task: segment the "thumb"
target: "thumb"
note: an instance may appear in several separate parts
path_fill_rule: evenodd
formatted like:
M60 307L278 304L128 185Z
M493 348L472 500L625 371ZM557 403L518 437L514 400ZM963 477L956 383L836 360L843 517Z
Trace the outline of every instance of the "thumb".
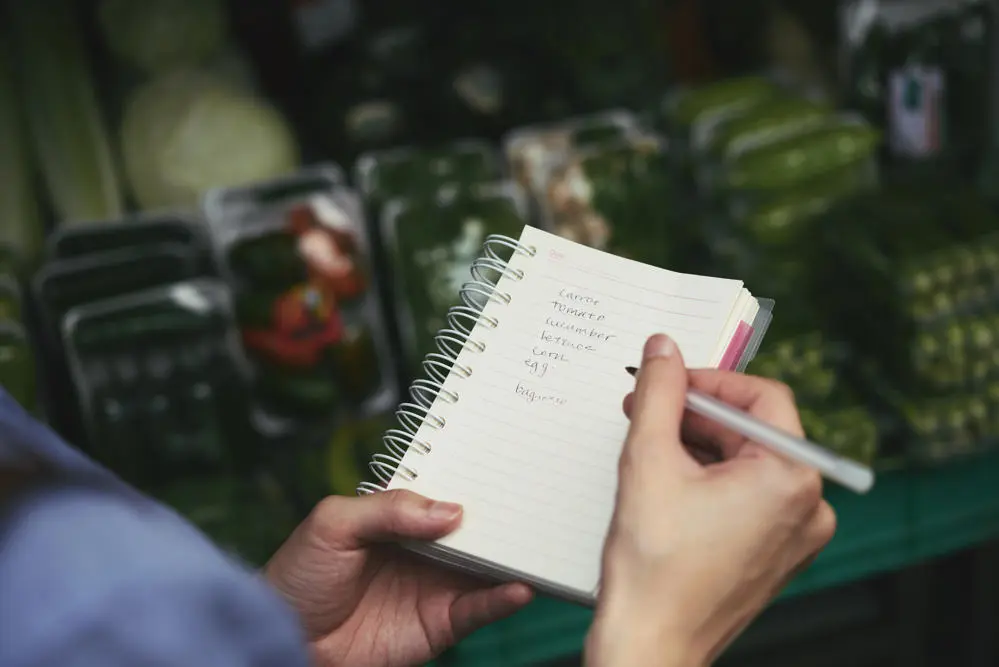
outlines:
M687 381L687 372L680 352L674 341L664 334L658 334L648 339L644 348L642 364L637 377L637 383L631 406L631 424L625 447L634 449L634 454L640 454L641 450L655 450L661 453L665 446L682 453L680 445L680 429L683 416Z
M359 548L374 542L384 542L405 539L428 540L437 539L453 531L459 525L462 512L461 506L451 503L435 501L406 490L394 490L353 498L335 496L323 501L310 518L313 526L325 540L339 548Z

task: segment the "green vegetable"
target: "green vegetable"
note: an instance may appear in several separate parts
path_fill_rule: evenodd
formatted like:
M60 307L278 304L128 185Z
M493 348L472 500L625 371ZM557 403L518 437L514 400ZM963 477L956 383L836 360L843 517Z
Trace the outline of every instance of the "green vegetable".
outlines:
M34 183L34 163L28 143L27 126L21 109L18 105L20 94L15 82L13 66L8 57L8 49L0 46L0 147L0 206L0 242L9 250L17 253L19 274L35 267L40 260L45 238L44 224Z
M233 187L285 176L296 168L299 159L294 137L279 112L267 103L217 76L193 70L180 70L153 80L137 90L127 104L121 130L121 140L126 170L133 193L141 206L148 208L187 207L197 205L205 191L218 187Z
M279 231L265 234L237 242L229 252L229 263L233 272L252 285L258 291L262 289L282 290L297 282L304 282L307 278L307 269L300 253L298 238L292 234ZM253 297L260 296L254 293Z
M916 459L925 462L941 462L955 457L968 455L986 447L999 436L999 388L992 384L984 392L978 391L970 393L952 393L945 396L915 400L902 406L901 413L904 421L914 439L912 452Z
M28 411L35 411L37 406L35 358L24 329L18 324L9 321L0 323L0 385Z
M770 345L753 360L750 369L752 373L784 382L794 390L799 401L810 404L821 404L829 400L835 390L837 382L837 375L831 364L830 350L821 333L809 333L782 340Z
M296 414L327 414L336 408L342 397L335 378L331 376L327 367L301 371L274 367L261 363L258 368L257 389L270 403Z
M53 0L9 3L7 32L25 74L21 79L21 96L25 103L31 141L59 224L119 218L123 210L123 198L113 158L113 152L102 118L88 55L81 30L82 22L76 14L77 3L70 0Z
M820 443L841 455L868 465L873 464L878 450L878 427L870 413L861 406L829 411L801 410L801 421L808 438Z
M22 318L22 301L19 287L17 282L9 276L0 275L0 322L11 321L16 322L20 322Z
M806 239L805 235L811 229L817 216L826 211L837 201L864 186L865 163L848 165L832 172L819 175L814 181L762 205L750 213L743 222L743 227L752 240L763 244L781 246Z
M733 159L728 167L726 179L728 186L734 189L775 189L806 181L825 173L857 162L874 151L881 139L881 133L870 125L837 124L820 128L803 135L791 137L750 151Z
M703 113L714 108L750 99L759 99L773 95L776 91L775 85L761 76L729 79L699 87L680 93L668 113L673 123L682 126L689 126Z
M411 201L394 221L392 257L399 304L399 317L405 332L406 354L410 363L414 364L434 348L434 335L446 325L445 317L449 308L458 303L461 286L470 280L470 265L481 253L483 241L490 233L518 237L525 223L513 200L503 195L474 195L470 194L443 205L419 200Z
M744 114L735 116L716 129L709 147L709 153L716 159L722 158L734 145L749 140L760 145L813 128L830 116L831 111L828 107L803 98L786 98L782 97L753 107Z
M370 156L372 163L367 195L385 201L394 197L412 195L419 196L434 195L442 186L454 183L464 186L498 180L500 176L498 161L491 151L477 147L457 147L434 150L421 150L393 151L389 153L375 153Z
M226 9L223 0L145 0L138 2L131 0L101 0L98 15L104 38L113 53L122 60L148 73L158 73L173 69L201 64L220 51L226 40Z

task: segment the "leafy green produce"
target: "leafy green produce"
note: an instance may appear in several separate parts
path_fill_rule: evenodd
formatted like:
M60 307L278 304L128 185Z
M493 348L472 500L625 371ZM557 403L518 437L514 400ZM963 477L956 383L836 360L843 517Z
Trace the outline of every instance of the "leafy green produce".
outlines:
M119 218L123 210L123 198L110 141L103 121L80 21L76 13L77 4L71 0L52 0L8 3L6 34L25 75L19 79L31 143L59 224ZM3 152L7 152L9 144L4 143ZM12 223L3 221L3 228Z
M685 247L687 240L684 232L671 223L672 206L676 200L665 152L660 142L653 138L638 138L580 151L564 165L554 171L548 185L545 203L553 230L561 236L638 261L664 267L669 264L670 249Z
M864 194L831 208L818 226L824 246L822 267L816 274L816 293L822 293L829 327L877 363L889 382L912 394L978 384L992 372L995 295L999 282L999 241L992 232L996 227L996 215L967 189L905 186Z
M498 157L488 147L475 145L445 147L437 149L404 149L362 156L358 166L363 165L362 178L365 182L366 196L382 201L401 196L426 196L435 194L442 186L453 184L464 186L498 180L501 176Z
M913 439L911 452L917 461L928 462L940 462L974 453L992 445L999 435L999 385L990 385L984 392L958 393L944 396L911 400L901 407L901 415Z
M618 142L636 134L638 129L637 118L631 114L616 112L607 112L554 123L550 125L514 130L506 144L504 153L515 178L526 190L536 193L542 193L550 176L551 170L563 162L577 149Z
M145 72L154 74L177 68L199 65L221 50L227 38L226 9L224 0L145 0L138 2L131 0L101 0L98 9L98 17L104 38L113 53L123 61Z
M831 399L837 387L837 373L833 363L832 350L821 333L815 332L798 336L768 344L765 350L759 353L751 364L749 372L783 382L794 390L799 401L811 405L823 404Z
M447 310L459 302L459 292L463 284L469 281L471 264L481 254L483 242L488 235L496 233L518 238L525 222L514 200L503 194L477 196L471 193L442 206L437 203L415 201L401 211L392 224L394 238L392 256L399 296L400 320L410 333L406 342L407 355L412 363L435 349L433 338L438 331L445 328Z
M806 408L801 409L801 422L807 436L814 441L820 443L841 455L868 465L873 465L878 452L879 438L879 430L875 419L868 410L860 406L852 406L847 408L828 410L814 410Z
M0 152L0 243L18 254L18 273L23 273L37 265L41 258L45 236L45 227L38 199L39 195L34 186L34 172L35 164L29 143L26 120L18 103L21 96L14 77L13 63L9 59L8 48L0 48L0 144L3 148Z
M155 79L136 90L127 104L121 129L121 141L126 171L134 196L143 208L189 207L198 204L203 194L211 188L232 187L285 176L297 167L299 155L291 130L279 112L271 105L217 76L196 70L178 70Z

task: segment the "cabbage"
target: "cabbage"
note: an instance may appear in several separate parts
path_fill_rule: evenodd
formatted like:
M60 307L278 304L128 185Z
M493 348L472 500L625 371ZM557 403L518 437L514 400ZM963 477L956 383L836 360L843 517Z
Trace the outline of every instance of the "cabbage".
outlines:
M148 73L159 73L171 69L199 64L211 57L224 45L227 35L225 7L223 0L102 0L99 9L99 22L109 48L121 60Z
M279 112L267 103L224 78L203 71L181 70L153 80L136 90L126 106L121 129L121 146L126 175L137 203L144 208L186 207L196 205L205 191L215 187L230 187L283 176L298 166L298 151L290 129Z

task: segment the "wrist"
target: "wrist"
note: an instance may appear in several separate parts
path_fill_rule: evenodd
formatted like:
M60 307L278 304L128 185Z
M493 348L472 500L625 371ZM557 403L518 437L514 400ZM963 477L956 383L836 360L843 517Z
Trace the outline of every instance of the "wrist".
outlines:
M587 636L584 650L586 667L705 667L708 663L706 656L700 651L691 637L668 623L657 622L656 613L640 614L637 609L633 613L612 619L599 613Z

